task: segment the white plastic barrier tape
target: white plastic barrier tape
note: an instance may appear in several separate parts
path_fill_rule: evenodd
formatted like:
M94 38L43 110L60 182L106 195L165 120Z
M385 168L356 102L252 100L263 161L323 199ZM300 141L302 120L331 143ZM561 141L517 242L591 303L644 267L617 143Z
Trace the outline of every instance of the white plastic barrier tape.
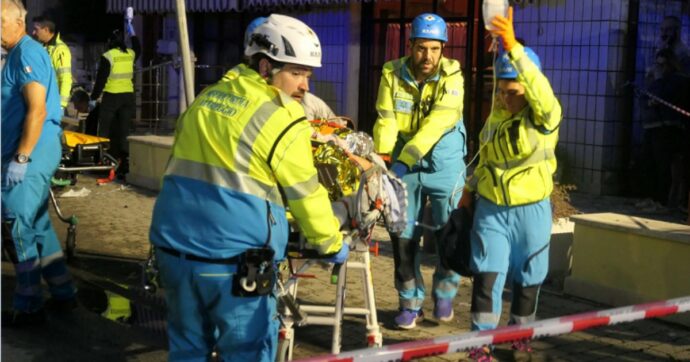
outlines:
M657 96L654 94L643 88L638 87L633 84L635 87L635 92L639 94L643 94L647 96L651 99L687 117L690 117L690 112L689 112L682 108Z
M669 300L573 315L543 320L525 324L508 326L486 331L472 332L459 335L454 335L397 344L375 348L364 349L347 352L336 355L326 355L298 360L302 362L322 361L337 362L383 361L407 361L418 358L459 352L489 344L499 344L517 340L541 338L549 336L555 336L597 327L663 316L690 311L690 296Z

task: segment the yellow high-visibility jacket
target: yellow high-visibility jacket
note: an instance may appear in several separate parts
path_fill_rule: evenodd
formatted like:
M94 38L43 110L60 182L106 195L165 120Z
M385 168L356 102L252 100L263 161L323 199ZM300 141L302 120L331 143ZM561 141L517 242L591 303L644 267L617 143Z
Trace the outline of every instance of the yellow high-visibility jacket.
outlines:
M283 259L289 229L286 216L287 205L308 242L324 254L337 252L343 246L339 223L333 214L327 192L319 182L312 157L311 138L312 128L305 118L302 106L279 89L270 85L255 71L242 64L231 70L217 83L205 89L178 120L172 152L154 209L150 237L154 245L172 248L181 252L211 258L228 258L248 250L269 244L276 251L276 259Z
M558 130L562 115L561 107L547 78L525 54L524 49L521 45L516 45L509 54L513 64L518 73L517 81L526 88L525 95L529 105L517 114L512 115L504 108L498 107L491 113L480 133L480 160L472 177L466 185L470 190L476 190L480 195L498 205L522 205L540 201L549 197L553 189L553 182L552 178L557 166L555 150L558 139Z
M59 33L45 46L50 56L53 67L55 69L61 102L61 107L66 107L69 101L70 94L73 81L71 69L71 52L69 48L61 39Z
M135 58L135 54L134 50L128 48L125 52L118 48L113 48L103 54L103 56L110 64L110 73L104 88L103 91L110 93L131 93L134 91L133 82L133 75Z
M374 136L376 153L391 154L400 136L405 144L397 158L409 167L413 166L426 155L445 133L455 126L462 117L463 105L463 80L460 63L453 59L441 58L438 73L426 80L422 87L418 86L408 65L409 56L385 63L383 68L376 106L378 117L374 127Z

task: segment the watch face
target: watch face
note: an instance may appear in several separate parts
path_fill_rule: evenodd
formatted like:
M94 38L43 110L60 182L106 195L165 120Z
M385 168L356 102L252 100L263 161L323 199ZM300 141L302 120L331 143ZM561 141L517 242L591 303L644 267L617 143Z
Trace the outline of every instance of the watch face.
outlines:
M28 156L23 154L17 154L16 158L18 163L24 163L28 162Z

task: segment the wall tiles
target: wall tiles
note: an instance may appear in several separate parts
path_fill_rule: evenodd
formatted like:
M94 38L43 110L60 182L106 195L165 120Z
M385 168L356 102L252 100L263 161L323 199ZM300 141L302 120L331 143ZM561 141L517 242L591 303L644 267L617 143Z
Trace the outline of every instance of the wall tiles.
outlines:
M562 105L564 118L560 130L559 154L564 154L568 161L563 166L569 169L563 173L572 176L573 181L583 182L584 187L601 192L616 192L621 187L608 185L608 182L621 181L631 149L628 143L639 138L635 135L641 132L639 106L629 110L628 99L629 90L622 86L629 78L625 73L627 50L631 45L638 50L635 57L636 69L635 80L639 85L654 52L658 37L659 22L665 14L680 14L682 0L639 0L639 21L637 25L638 39L636 44L626 44L629 0L584 0L578 1L540 0L519 9L517 32L524 36L528 44L537 47L547 75ZM690 43L690 20L686 14L683 18L683 38ZM634 120L625 119L631 112Z
M577 97L578 101L577 118L582 119L586 119L587 115L587 96L583 95L578 95Z
M586 121L584 120L578 120L576 123L576 127L577 131L576 136L576 142L578 143L578 147L583 145L586 141L585 139L586 131ZM583 160L580 160L579 165L582 165Z
M595 126L597 122L592 120L588 120L587 122L586 120L586 127L585 138L584 142L589 145L594 145L596 127ZM590 152L592 152L591 149Z
M584 156L583 154L584 162L584 168L590 170L594 168L593 161L593 159L594 147L590 145L585 145L584 148Z
M584 168L584 145L580 144L575 144L575 151L574 158L572 163L576 168L580 168L580 169Z
M593 148L592 157L593 169L602 169L602 166L604 154L605 151L603 147L599 146L594 146Z

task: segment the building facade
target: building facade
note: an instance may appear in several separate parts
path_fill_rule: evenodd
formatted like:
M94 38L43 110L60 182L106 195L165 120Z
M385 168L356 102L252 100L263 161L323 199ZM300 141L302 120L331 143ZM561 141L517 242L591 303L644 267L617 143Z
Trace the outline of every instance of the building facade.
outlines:
M668 14L678 15L683 24L682 39L688 39L687 0L625 0L598 1L514 0L516 33L540 55L545 72L563 106L564 114L558 150L559 166L558 176L561 182L577 185L579 191L602 195L624 195L631 192L631 168L641 141L641 101L629 84L639 84L654 52L660 21ZM196 78L197 90L219 78L223 71L240 61L242 37L247 24L255 17L277 12L301 18L318 33L324 48L324 66L315 72L312 90L329 104L336 113L354 118L360 129L370 131L376 117L374 104L383 62L406 54L409 24L416 15L425 12L437 12L447 20L450 33L445 55L459 60L463 67L466 89L464 119L471 138L469 146L472 153L478 132L489 111L492 85L492 54L487 52L489 41L483 28L480 0L387 0L371 1L305 0L213 0L209 1L187 1L189 34L197 65ZM148 49L156 49L155 43L163 39L175 42L176 28L173 0L108 0L107 11L120 14L127 6L134 6L143 16L141 26ZM145 54L144 62L154 62L160 54Z

